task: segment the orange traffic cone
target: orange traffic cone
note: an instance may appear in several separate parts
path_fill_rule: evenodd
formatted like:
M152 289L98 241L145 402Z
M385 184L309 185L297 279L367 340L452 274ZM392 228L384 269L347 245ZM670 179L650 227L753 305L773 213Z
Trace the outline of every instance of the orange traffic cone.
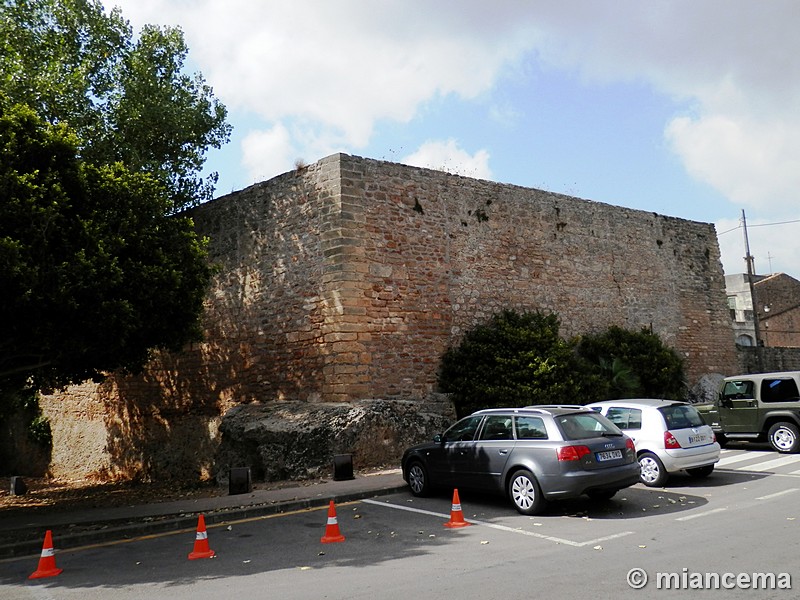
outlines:
M457 528L469 526L470 524L465 521L463 514L457 489L454 489L450 520L443 525L446 527L453 528Z
M345 537L340 532L337 519L336 512L333 500L331 500L329 505L326 529L325 534L321 539L321 543L333 543L345 541Z
M55 554L53 546L51 530L47 530L46 532L40 559L37 570L29 576L29 579L45 578L59 575L63 570L56 567Z
M205 524L204 515L200 514L198 518L198 522L194 547L193 551L188 555L188 559L192 560L204 558L211 558L215 556L215 552L209 548L208 538Z

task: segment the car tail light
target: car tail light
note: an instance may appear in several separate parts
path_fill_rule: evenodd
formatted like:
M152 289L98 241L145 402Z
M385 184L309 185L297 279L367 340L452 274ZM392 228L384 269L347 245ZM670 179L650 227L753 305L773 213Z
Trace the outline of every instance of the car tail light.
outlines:
M665 431L664 436L664 443L666 449L673 449L682 448L678 441L670 431Z
M557 452L558 460L561 461L575 461L580 459L591 452L587 446L579 445L573 446L566 446L558 448Z
M626 441L626 448L634 452L635 452L635 446L633 441L631 438L627 438Z

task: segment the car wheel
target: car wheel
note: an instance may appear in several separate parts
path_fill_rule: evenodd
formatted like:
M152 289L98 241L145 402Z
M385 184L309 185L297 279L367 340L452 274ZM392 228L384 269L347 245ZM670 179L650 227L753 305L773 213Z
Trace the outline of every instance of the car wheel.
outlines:
M669 476L659 458L654 453L646 452L639 455L640 473L640 481L649 487L662 487L666 482Z
M512 474L508 484L508 494L518 512L525 515L536 515L544 509L546 502L542 495L541 490L534 476L528 470L518 470Z
M692 477L697 478L703 478L707 477L712 473L714 469L714 464L700 467L687 469L687 473Z
M604 501L609 500L615 496L618 490L593 490L587 492L587 495L590 499L598 501Z
M771 426L768 433L768 439L771 446L779 452L786 453L796 453L800 448L800 433L794 424L786 422L779 422Z
M717 434L716 435L716 440L718 444L719 444L721 448L725 448L727 445L728 441L724 434L720 433L719 433Z
M430 484L426 470L420 461L413 461L408 468L408 482L412 495L420 497L427 496L430 491Z

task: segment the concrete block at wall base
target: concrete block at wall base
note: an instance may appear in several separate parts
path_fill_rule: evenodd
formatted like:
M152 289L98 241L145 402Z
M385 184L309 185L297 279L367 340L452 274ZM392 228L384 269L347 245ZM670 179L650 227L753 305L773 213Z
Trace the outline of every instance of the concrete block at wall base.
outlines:
M349 455L352 459L350 466L360 469L372 467L399 467L402 453L406 447L428 440L452 423L451 416L424 412L422 403L411 401L389 400L363 400L350 403L273 402L264 404L240 405L230 410L223 418L220 428L222 439L215 460L215 477L220 484L226 485L233 465L250 465L254 481L294 480L330 476L330 466L334 456Z

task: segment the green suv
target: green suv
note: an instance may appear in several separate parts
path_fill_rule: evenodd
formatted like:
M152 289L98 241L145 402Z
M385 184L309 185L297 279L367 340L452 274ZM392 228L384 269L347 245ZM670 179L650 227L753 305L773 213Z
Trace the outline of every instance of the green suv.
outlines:
M791 371L731 376L723 380L717 397L713 403L696 407L712 427L721 445L730 440L768 441L775 450L784 453L795 453L800 451L800 371Z

